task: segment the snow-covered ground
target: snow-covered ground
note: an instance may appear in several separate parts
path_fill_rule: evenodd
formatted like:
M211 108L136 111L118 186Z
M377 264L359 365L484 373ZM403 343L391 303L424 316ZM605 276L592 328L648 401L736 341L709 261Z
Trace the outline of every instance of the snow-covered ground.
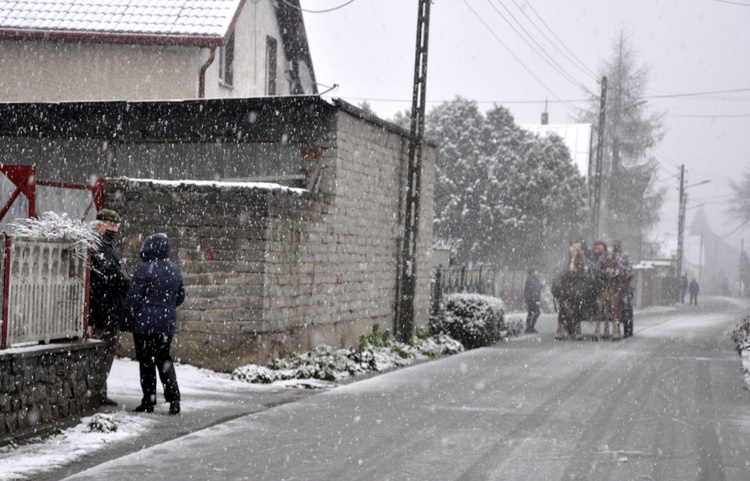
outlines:
M163 429L164 417L130 412L139 404L141 395L137 362L129 359L116 359L108 380L109 395L120 404L117 408L85 418L77 425L49 438L0 447L0 481L33 479L41 473L52 471L76 462L114 444L127 442L153 430ZM234 376L218 373L188 365L176 364L177 376L182 398L182 417L211 412L224 413L225 418L234 409L237 414L243 413L235 408L237 404L264 405L264 401L246 401L292 389L331 389L337 383L315 379L299 379L282 376L277 381L267 384L250 383L251 373L268 372L268 368L250 365L236 370ZM358 374L366 374L367 370L380 372L427 359L426 351L433 357L462 351L464 347L452 339L441 337L422 340L414 348L400 344L393 349L370 346L366 351L370 357L364 365L354 371ZM341 357L331 355L345 352L322 349L308 355L330 367L341 361ZM350 363L341 363L340 372L330 373L333 379L346 381L353 370ZM156 414L164 414L168 408L166 402L156 406ZM246 408L245 413L262 407ZM301 370L309 375L310 368Z
M107 447L130 441L152 430L159 429L159 424L164 422L165 416L131 413L132 409L138 404L141 395L138 380L138 364L130 359L116 359L109 380L110 396L120 403L120 407L110 412L102 412L86 418L77 425L51 437L17 445L0 447L0 481L36 479L42 474L77 462ZM227 409L228 404L242 398L256 398L266 394L297 388L331 389L336 383L313 380L292 380L280 381L270 384L252 384L232 379L230 375L178 364L177 373L183 400L183 415L188 416L195 412ZM750 351L742 351L742 361L746 372L745 381L750 386ZM507 313L506 318L523 319L524 313ZM163 403L157 406L157 414L166 412L167 405Z
M0 447L0 480L17 480L34 479L36 475L73 463L109 445L130 440L155 427L159 421L158 417L129 412L136 406L141 396L137 362L127 359L116 359L108 383L110 396L120 402L120 408L113 412L96 414L85 418L77 425L49 438L22 444ZM187 365L177 365L178 382L184 399L190 399L183 409L187 411L213 408L221 409L228 393L240 391L250 394L266 391L278 390L280 386L264 385L253 385L229 379L229 375L221 374ZM202 396L198 395L208 390L215 391L215 396ZM160 408L167 409L163 403Z

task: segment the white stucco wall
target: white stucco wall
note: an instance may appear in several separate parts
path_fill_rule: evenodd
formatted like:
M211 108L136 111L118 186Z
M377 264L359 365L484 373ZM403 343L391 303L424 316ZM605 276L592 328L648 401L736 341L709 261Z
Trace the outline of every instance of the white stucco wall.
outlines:
M210 58L209 48L130 45L37 41L22 41L0 40L0 101L42 102L46 101L191 99L199 97L199 78L201 66ZM290 89L286 74L287 62L276 16L271 0L260 0L256 2L247 2L235 25L235 62L233 87L226 87L219 82L219 48L216 49L216 58L206 71L205 98L257 97L265 94L266 35L277 39L277 95L288 95Z
M198 95L199 52L198 48L65 43L32 41L22 42L5 40L0 42L0 101L26 101L30 102L78 100L140 100L194 98Z
M271 36L277 40L277 82L276 89L277 95L288 95L290 91L286 73L287 60L283 47L281 35L273 6L271 0L262 0L257 2L246 2L245 6L235 25L235 55L234 80L232 88L222 85L219 81L219 51L216 52L216 59L207 71L206 82L206 98L228 98L257 97L265 95L266 59L266 37ZM206 52L205 59L209 58Z

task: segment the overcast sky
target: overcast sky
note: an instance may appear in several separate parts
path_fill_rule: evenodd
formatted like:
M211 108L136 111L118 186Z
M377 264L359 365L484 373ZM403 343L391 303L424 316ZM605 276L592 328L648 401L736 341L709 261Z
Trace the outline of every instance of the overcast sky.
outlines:
M427 87L428 108L459 95L479 102L484 110L498 103L510 109L518 124L538 123L547 100L550 123L571 123L574 108L585 106L586 90L598 93L603 59L609 59L613 40L624 29L640 63L649 66L651 75L646 95L649 111L665 113L666 138L653 152L660 164L659 182L669 189L661 214L662 224L654 237L676 244L678 208L679 166L685 164L688 186L710 179L710 183L689 189L688 226L699 204L704 204L714 231L725 237L734 231L733 242L738 248L743 235L746 249L750 246L750 229L740 230L724 216L730 197L729 180L740 178L750 167L750 0L544 0L434 0L431 7ZM338 87L324 96L341 98L358 106L365 99L379 116L386 119L411 106L418 0L301 0L320 93L337 83Z

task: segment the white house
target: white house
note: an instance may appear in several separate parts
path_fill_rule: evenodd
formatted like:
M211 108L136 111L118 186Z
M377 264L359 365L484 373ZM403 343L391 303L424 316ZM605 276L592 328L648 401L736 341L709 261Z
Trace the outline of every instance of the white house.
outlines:
M65 101L188 99L197 98L240 98L279 95L317 94L317 90L299 0L59 0L43 2L36 0L0 0L0 101L48 102Z

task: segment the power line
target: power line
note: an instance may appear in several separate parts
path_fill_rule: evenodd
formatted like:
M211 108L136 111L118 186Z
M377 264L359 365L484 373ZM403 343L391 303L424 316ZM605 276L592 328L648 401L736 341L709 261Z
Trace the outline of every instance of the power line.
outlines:
M539 55L541 59L560 74L564 78L577 87L585 89L586 88L562 67L556 63L554 59L545 51L543 46L534 38L516 17L501 0L495 0L507 13L513 21L512 22L495 6L491 0L487 1L495 11L518 36L525 43L535 52ZM519 27L514 26L514 22Z
M669 94L655 95L645 96L642 98L649 99L676 98L685 97L692 97L708 95L725 94L729 93L750 92L750 88L742 88L738 89L734 89L713 91L709 91L688 93Z
M530 100L512 100L508 99L504 100L500 99L492 100L474 100L480 104L496 103L507 104L533 104L556 103L568 104L572 103L591 102L590 98L561 99L555 95L556 98L551 100L546 99ZM646 96L640 97L645 100L667 98L686 98L707 95L711 95L727 93L750 92L750 88L741 88L743 89L721 90L715 91L693 92ZM411 102L411 100L403 99L383 98L361 97L346 97L347 99L386 102ZM448 100L433 100L429 103L441 103ZM682 114L666 114L670 116L679 116ZM743 117L744 114L737 114ZM545 88L547 87L540 81Z
M595 79L598 77L596 73L590 70L584 62L579 59L555 33L527 0L525 4L534 14L544 26L552 35L577 62L573 62L562 50L558 49L571 63L575 65L585 73L586 73ZM554 46L554 43L546 36L542 30L538 28L531 18L527 15L524 9L520 9L523 13L548 42Z
M723 3L731 4L741 6L750 7L750 4L733 1L725 0L714 0L712 1Z
M664 115L668 117L681 118L704 118L708 119L729 118L750 118L750 114L670 114L668 113Z
M280 0L289 7L294 8L306 13L316 14L321 13L326 13L340 9L354 2L356 0L350 0L345 3L338 6L323 10L316 10L318 11L304 9L295 5L290 4L285 0Z
M575 115L574 109L564 101L557 96L529 67L524 64L521 60L502 40L476 11L469 4L466 0L462 1L467 7L496 39L517 62L544 88L554 97L562 103Z

